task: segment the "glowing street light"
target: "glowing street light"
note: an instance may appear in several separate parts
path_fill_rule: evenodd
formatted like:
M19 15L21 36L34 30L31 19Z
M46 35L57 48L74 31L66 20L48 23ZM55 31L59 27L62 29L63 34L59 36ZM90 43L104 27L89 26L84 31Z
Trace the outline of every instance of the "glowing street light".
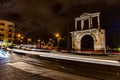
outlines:
M57 39L57 45L59 48L59 41L61 38L60 34L58 33L56 33L55 36Z
M40 42L40 39L38 39L38 42Z
M19 32L16 36L17 43L18 45L21 39L21 34Z
M28 38L27 41L27 43L31 43L32 39L30 38Z
M22 37L21 35L21 39L24 39L23 35Z
M55 36L56 38L60 37L59 33L56 33Z
M30 38L28 38L28 42L31 42L33 40Z
M41 40L40 39L36 40L38 41L38 48L41 48Z
M20 38L21 36L20 32L19 34L18 32L17 37Z

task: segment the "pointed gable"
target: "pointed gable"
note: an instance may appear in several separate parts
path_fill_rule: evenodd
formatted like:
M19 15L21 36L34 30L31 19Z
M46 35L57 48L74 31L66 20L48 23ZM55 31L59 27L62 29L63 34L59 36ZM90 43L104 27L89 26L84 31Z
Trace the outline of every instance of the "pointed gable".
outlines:
M89 13L85 13L81 15L80 16L80 17L75 18L76 20L87 19L89 18L91 14Z
M80 18L83 17L90 16L92 14L88 13L85 13L81 15Z

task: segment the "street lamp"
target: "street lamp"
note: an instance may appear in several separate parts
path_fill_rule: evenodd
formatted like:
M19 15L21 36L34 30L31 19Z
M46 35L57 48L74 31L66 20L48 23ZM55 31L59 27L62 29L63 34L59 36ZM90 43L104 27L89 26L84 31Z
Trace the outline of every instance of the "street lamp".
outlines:
M21 39L24 39L23 35L22 37L21 35Z
M17 37L20 38L21 36L20 32L19 34L18 32Z
M24 37L22 35L21 37L21 43L23 43L23 41Z
M33 40L30 38L28 38L29 43L31 41Z
M56 38L60 37L59 33L56 33L55 36Z
M41 48L41 40L40 39L36 40L38 41L38 48Z
M56 33L55 36L57 39L57 47L59 47L59 41L61 38L59 33Z
M29 44L32 40L31 38L28 38L27 42L28 41Z
M48 44L49 46L53 47L53 42L55 41L51 38L50 37Z
M21 35L19 32L16 36L17 36L17 44L19 44L20 39Z
M38 43L40 43L40 39L38 39Z

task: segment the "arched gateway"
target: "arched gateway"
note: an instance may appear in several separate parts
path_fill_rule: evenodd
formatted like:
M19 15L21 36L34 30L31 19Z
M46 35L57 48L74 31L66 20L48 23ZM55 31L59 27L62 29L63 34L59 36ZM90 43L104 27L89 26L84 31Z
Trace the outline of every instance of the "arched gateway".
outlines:
M85 37L84 35L80 41L81 41L81 45L80 43L81 49L82 51L87 50L93 51L94 49L94 40L92 36L90 35L85 35ZM88 46L88 44L89 44L89 45Z
M82 50L92 50L101 51L105 51L106 47L105 49L105 30L100 28L100 19L99 17L100 13L91 13L93 14L89 13L85 13L79 17L75 18L75 29L76 31L71 32L72 36L72 47L73 49Z

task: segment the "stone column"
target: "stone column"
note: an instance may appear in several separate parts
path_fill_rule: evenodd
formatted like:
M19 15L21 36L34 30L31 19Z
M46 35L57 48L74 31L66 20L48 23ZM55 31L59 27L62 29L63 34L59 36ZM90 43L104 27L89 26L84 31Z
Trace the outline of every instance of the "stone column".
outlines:
M77 31L77 20L75 18L75 31Z
M91 27L91 20L90 16L88 22L89 26L89 30Z
M99 15L97 16L98 22L98 28L100 31L100 16Z
M84 26L84 20L81 20L81 30L83 30Z
M90 28L93 28L92 17L90 15Z

